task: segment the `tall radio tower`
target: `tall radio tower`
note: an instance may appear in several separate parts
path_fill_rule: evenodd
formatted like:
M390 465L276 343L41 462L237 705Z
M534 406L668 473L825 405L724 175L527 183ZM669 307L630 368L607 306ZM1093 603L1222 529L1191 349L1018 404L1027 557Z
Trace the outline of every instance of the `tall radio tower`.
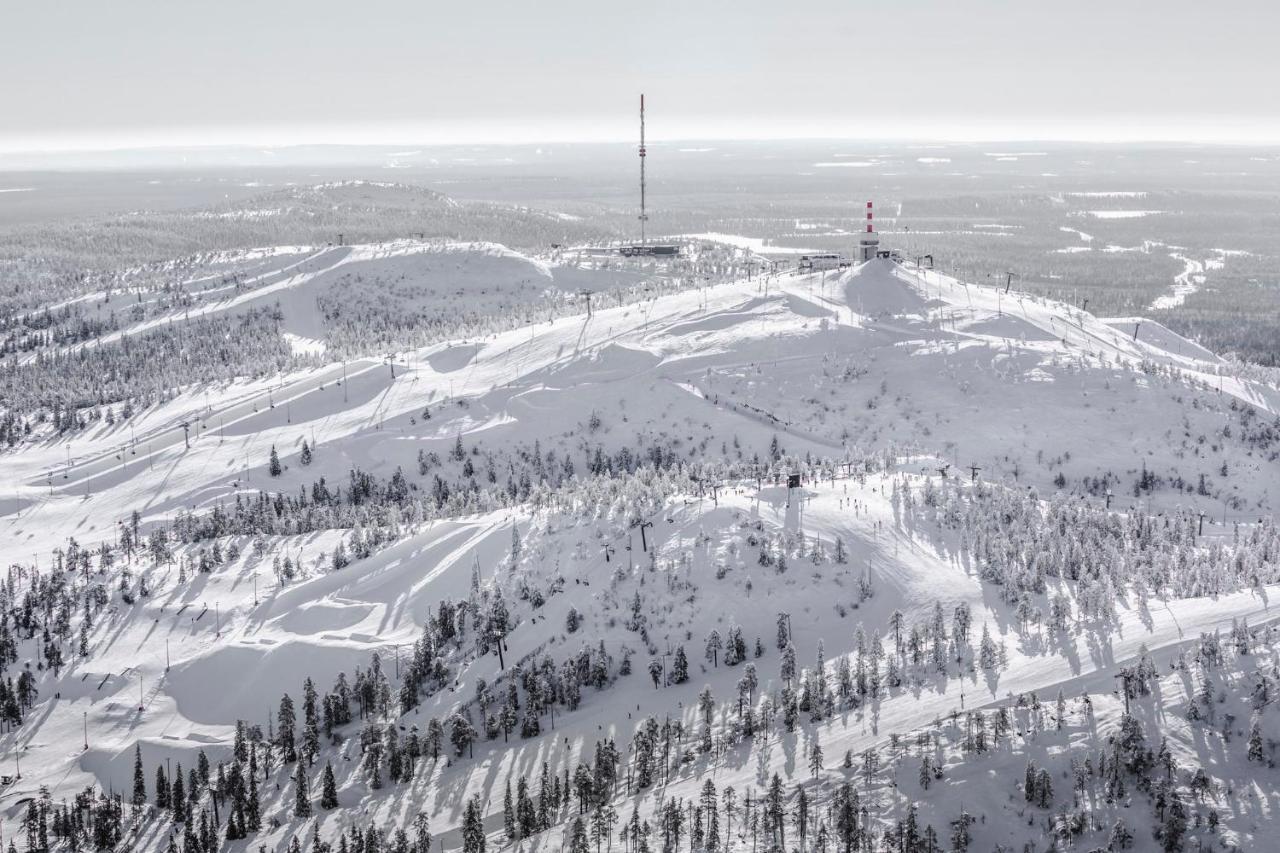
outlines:
M644 95L643 92L640 97L640 142L639 149L640 171L640 213L639 217L641 236L640 245L644 246L646 241L645 232L645 225L647 218L645 196L645 159L646 155L645 140Z

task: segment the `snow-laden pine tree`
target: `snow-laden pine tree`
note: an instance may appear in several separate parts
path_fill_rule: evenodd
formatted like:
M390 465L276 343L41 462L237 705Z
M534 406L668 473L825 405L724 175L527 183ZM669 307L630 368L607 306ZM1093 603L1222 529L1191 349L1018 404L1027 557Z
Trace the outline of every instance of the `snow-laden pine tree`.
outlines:
M326 761L322 774L321 787L320 807L327 810L335 809L339 806L335 779L331 763Z
M309 780L306 773L306 762L300 762L296 764L293 782L295 794L293 812L295 817L302 818L310 817L312 810L309 789Z

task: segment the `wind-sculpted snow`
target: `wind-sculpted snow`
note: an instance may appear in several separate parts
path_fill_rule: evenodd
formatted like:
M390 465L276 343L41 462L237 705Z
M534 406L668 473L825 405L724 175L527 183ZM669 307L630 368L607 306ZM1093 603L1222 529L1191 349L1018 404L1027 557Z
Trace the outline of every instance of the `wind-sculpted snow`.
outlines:
M926 303L919 290L897 276L889 264L873 262L841 277L845 303L859 314L872 317L883 315L920 314L925 313Z

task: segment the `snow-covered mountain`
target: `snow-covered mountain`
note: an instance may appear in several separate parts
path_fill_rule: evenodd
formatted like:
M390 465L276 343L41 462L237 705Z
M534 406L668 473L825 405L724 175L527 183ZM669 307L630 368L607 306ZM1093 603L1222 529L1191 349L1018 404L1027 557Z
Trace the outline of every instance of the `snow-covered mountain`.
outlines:
M775 847L930 849L904 832L969 835L974 849L1021 849L1026 841L1105 847L1123 824L1140 850L1199 840L1261 850L1272 821L1272 743L1280 727L1267 702L1277 650L1270 602L1280 585L1280 389L1265 373L1226 361L1148 319L1098 318L1073 307L879 259L839 273L735 277L718 284L528 257L499 246L409 241L219 257L216 273L186 271L185 302L145 309L114 337L64 345L67 359L192 322L278 312L275 330L301 360L254 378L201 382L61 437L43 426L0 458L0 557L10 566L0 642L13 684L3 749L22 770L0 799L10 819L51 820L85 788L130 794L141 754L141 806L115 837L110 800L66 812L105 827L100 841L162 850L172 834L231 848L320 843L420 848L424 831L443 849L489 845L720 849ZM183 778L194 812L169 803L174 777Z

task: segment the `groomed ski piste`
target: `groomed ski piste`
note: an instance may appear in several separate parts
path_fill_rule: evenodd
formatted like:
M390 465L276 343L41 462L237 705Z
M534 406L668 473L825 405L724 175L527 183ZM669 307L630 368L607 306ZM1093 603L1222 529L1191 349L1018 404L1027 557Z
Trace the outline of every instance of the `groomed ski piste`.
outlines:
M883 751L883 769L865 779L870 819L882 828L904 817L911 803L944 834L961 809L974 816L974 850L1045 837L1046 825L1011 800L1029 757L1100 747L1125 713L1116 675L1148 654L1160 667L1245 622L1256 632L1274 621L1280 553L1259 545L1254 584L1223 576L1217 589L1112 588L1114 612L1101 618L1073 580L1054 575L1023 611L985 573L959 506L1055 506L1160 525L1199 522L1186 557L1214 565L1250 539L1273 542L1280 461L1241 424L1275 422L1280 392L1150 320L1104 320L1063 304L877 259L842 273L758 277L532 323L512 331L186 392L173 400L67 441L50 439L1 456L0 547L18 601L59 551L117 543L136 509L140 534L268 494L307 495L320 478L346 490L353 468L385 480L400 470L418 499L432 492L434 474L495 456L505 468L484 486L500 491L517 461L560 473L506 501L447 502L391 520L371 510L355 532L381 531L368 554L335 569L338 547L355 550L351 528L173 543L167 556L119 553L111 566L62 573L71 589L101 585L108 599L87 630L88 655L69 652L58 675L41 667L40 633L18 643L18 659L34 673L38 699L0 744L15 777L0 796L8 836L44 788L56 804L91 786L128 795L140 746L149 794L157 766L230 761L237 719L270 730L285 692L300 706L305 678L321 692L377 659L393 700L324 739L311 774L314 794L325 762L335 772L339 807L295 817L294 766L275 761L262 776L262 832L226 845L274 849L355 826L410 827L424 814L440 850L459 848L465 808L478 796L490 845L504 845L503 787L520 776L572 773L607 738L617 741L625 777L608 795L621 827L635 813L656 826L666 802L698 802L706 782L762 797L775 774L828 809L841 782L862 783L864 754ZM401 738L476 705L477 684L502 697L516 664L574 658L582 648L607 655L602 686L583 686L580 705L554 708L535 736L481 734L463 753L420 758L411 781L370 785L360 730L368 723L399 726ZM972 636L940 671L922 666L872 698L742 736L740 682L749 663L759 672L748 702L774 704L821 659L830 680L862 643L890 643L891 623L930 624L940 606L949 626L958 607L971 613ZM1047 704L1058 694L1093 697L1090 726L1036 742L1030 724L978 767L937 746L947 781L927 791L891 760L903 739L956 725L957 715L1011 708L1032 692ZM1152 735L1166 735L1176 761L1254 786L1254 797L1221 797L1217 839L1260 850L1274 819L1275 771L1223 753L1186 725L1155 727L1185 699L1169 688L1143 701ZM396 699L415 644L443 602L473 602L481 615L499 594L511 612L503 656L477 647L474 627L438 651L449 673L403 715ZM646 719L683 724L653 781L632 779L630 744ZM1081 850L1105 841L1114 818L1131 813L1137 849L1158 849L1145 812L1120 801L1091 804L1099 825L1081 833ZM225 311L284 295L311 280L300 266L224 302ZM612 477L593 470L592 459L628 450L662 460L661 470ZM134 849L166 849L173 823L151 813L127 829ZM570 848L575 801L521 849ZM703 657L708 635L738 628L749 652L741 663ZM978 664L978 638L986 628L1000 649L995 666ZM756 832L736 823L721 845L754 850ZM337 264L386 258L379 247L347 247ZM485 247L551 282L545 263ZM688 680L670 683L677 646L688 654ZM195 569L215 540L229 558ZM1047 617L1060 593L1069 611L1058 628ZM787 642L800 665L784 677ZM1265 716L1266 733L1280 738L1280 721ZM309 254L312 275L331 270ZM826 763L810 767L815 742ZM1064 780L1057 805L1072 801ZM283 470L268 470L273 447Z

